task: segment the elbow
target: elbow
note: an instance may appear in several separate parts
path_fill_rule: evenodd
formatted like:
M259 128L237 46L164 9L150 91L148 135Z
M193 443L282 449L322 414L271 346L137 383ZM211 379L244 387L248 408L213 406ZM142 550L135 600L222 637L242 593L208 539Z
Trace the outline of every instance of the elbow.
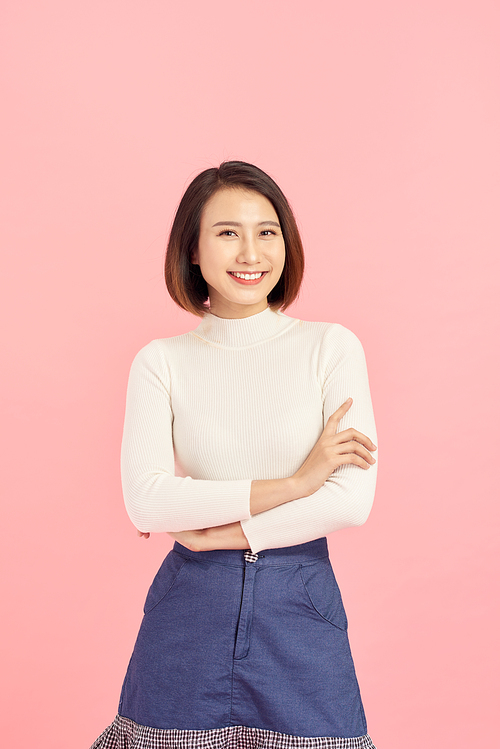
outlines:
M143 533L153 533L178 532L184 529L175 520L171 520L167 517L160 517L149 510L128 505L126 504L127 513L132 523L136 529Z
M127 513L134 526L141 532L153 533L181 530L178 526L177 518L172 518L168 508L168 504L159 500L152 490L155 482L150 475L142 474L136 477L122 476L122 485L124 502Z
M345 518L349 527L358 527L364 525L368 519L370 515L375 495L376 481L376 473L372 467L365 472L360 472L355 474L357 480L356 484L347 487L344 496L345 501L344 508Z
M156 524L152 518L147 513L140 511L135 505L130 503L125 500L125 504L128 516L136 529L143 533L149 533L157 531Z
M371 511L371 505L367 508L360 508L355 512L351 518L350 523L350 527L358 527L364 525L368 519Z
M355 501L349 501L345 503L340 513L337 506L336 519L339 528L359 527L365 524L369 517L373 503L373 496L370 492L370 495L358 496Z
M176 522L171 522L169 517L165 517L165 512L159 513L159 508L150 502L144 501L140 492L124 491L124 502L127 513L133 525L140 531L145 533L173 531L178 530L175 526Z
M373 504L374 494L370 492L370 495L365 497L352 508L350 515L350 525L353 527L358 527L365 524L369 517Z

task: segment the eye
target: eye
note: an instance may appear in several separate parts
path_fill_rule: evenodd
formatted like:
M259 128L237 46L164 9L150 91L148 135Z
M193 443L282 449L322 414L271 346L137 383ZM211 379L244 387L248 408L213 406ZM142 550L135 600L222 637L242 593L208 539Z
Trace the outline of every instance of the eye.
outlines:
M227 236L232 235L236 236L236 233L232 230L226 229L228 230L223 230L216 236Z
M266 236L272 235L276 235L277 233L276 231L268 229L264 230L260 233Z

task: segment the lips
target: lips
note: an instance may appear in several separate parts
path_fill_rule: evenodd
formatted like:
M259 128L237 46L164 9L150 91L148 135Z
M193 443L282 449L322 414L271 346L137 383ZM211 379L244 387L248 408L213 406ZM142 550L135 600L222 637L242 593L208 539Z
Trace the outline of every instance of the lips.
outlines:
M267 271L260 271L251 273L233 272L227 272L235 282L245 285L255 285L259 283L267 275Z

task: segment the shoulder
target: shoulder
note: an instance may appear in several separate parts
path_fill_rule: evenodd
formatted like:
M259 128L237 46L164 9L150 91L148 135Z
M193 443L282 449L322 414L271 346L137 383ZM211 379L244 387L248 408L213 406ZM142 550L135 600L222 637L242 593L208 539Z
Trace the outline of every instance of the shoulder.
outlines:
M294 327L295 334L301 337L298 347L302 353L308 352L316 368L318 379L325 387L333 378L357 376L366 370L366 362L363 347L359 339L355 333L340 323L305 321L299 320Z
M365 369L366 365L364 351L361 343L359 339L351 330L340 324L328 324L325 329L320 351L320 369L323 369L324 375L327 379L333 375L340 375L341 371L346 377L348 371L353 371L358 372Z
M296 324L293 329L296 335L317 343L322 351L341 354L362 350L362 345L356 334L346 327L339 323L310 321L296 319Z
M171 354L176 351L185 348L189 343L191 336L189 332L180 335L166 338L153 339L138 351L133 360L132 367L135 363L150 365L160 365L167 362Z
M171 379L170 374L170 364L172 357L170 353L171 346L175 338L164 338L160 339L154 339L141 348L134 357L130 369L130 381L144 381L168 383Z
M149 365L151 366L158 365L164 357L164 352L165 348L163 344L164 339L154 339L142 347L136 354L133 359L132 364L133 369L139 366Z
M340 353L348 353L363 350L361 342L354 332L339 323L326 324L323 340L325 347L338 351Z

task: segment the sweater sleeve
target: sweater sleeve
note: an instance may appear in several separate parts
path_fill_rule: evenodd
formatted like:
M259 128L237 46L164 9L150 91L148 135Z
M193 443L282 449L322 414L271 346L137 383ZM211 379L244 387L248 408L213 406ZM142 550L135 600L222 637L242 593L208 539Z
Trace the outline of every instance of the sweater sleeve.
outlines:
M241 522L242 528L254 553L267 548L277 548L304 543L344 528L363 524L369 515L374 499L378 461L378 449L374 455L377 461L366 470L356 465L344 465L335 470L322 487L310 496L292 501L256 515ZM323 405L323 425L348 397L353 397L353 404L339 425L338 432L352 427L365 434L377 444L377 440L365 358L361 343L353 333L341 325L330 327L323 341L319 370L322 381Z
M226 524L250 518L250 494L251 480L214 481L175 476L170 389L170 375L165 354L161 347L161 341L155 340L139 351L132 364L129 378L121 456L122 483L126 509L134 525L142 532L162 532L198 529Z

